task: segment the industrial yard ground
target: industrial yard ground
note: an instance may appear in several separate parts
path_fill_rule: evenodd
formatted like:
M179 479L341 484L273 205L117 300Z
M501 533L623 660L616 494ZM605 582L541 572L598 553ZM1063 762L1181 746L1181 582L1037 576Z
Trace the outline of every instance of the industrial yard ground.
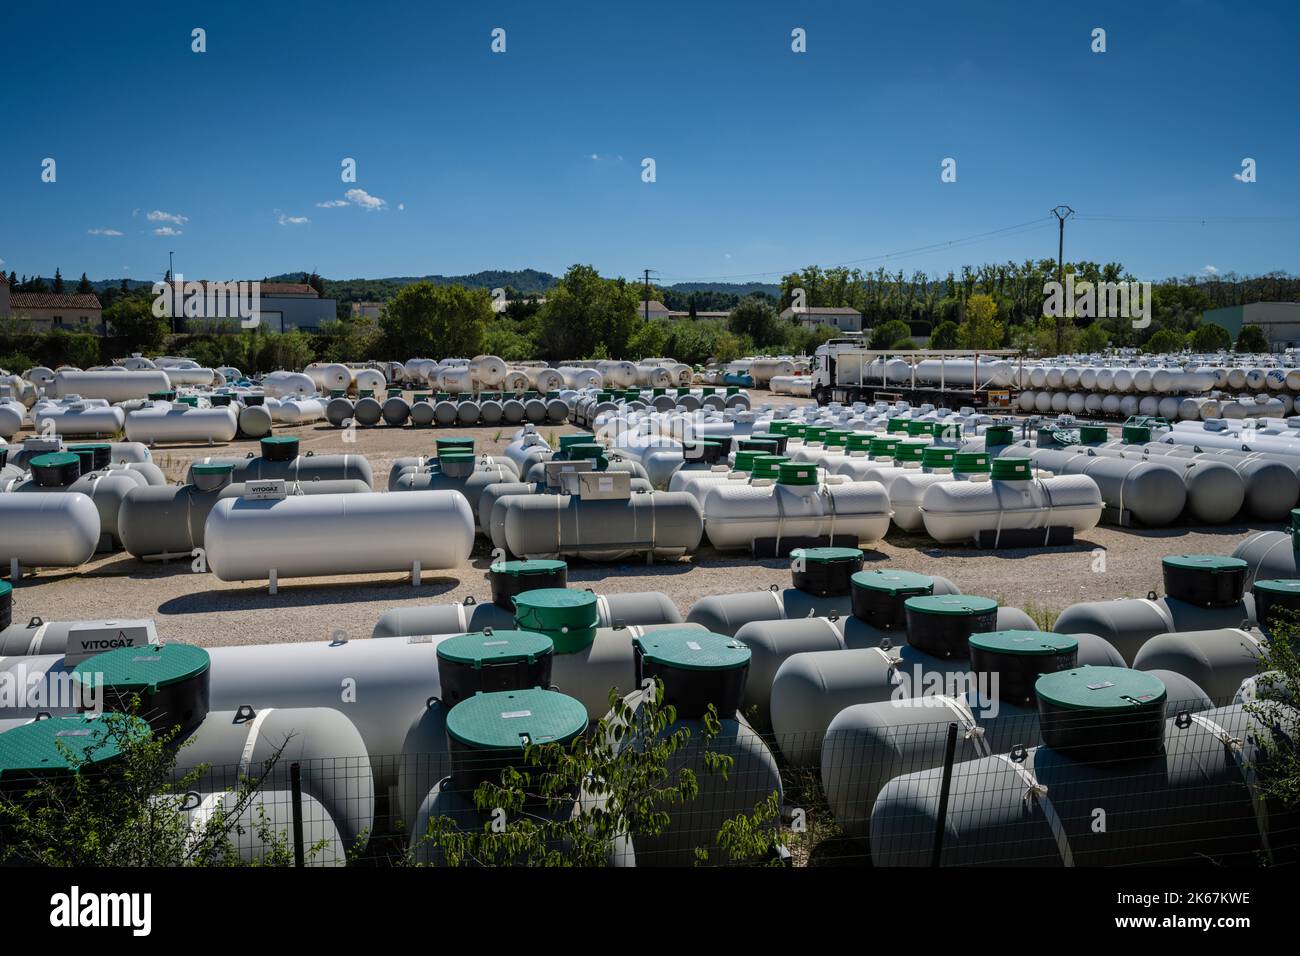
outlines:
M412 587L407 576L399 574L283 580L274 596L264 583L221 582L209 573L194 573L189 561L142 562L123 552L103 556L77 569L40 571L15 594L14 619L39 616L48 620L154 617L160 637L209 646L332 639L344 631L350 640L369 637L378 617L393 608L415 604L491 600L486 571L491 560L488 546L481 537L470 560L456 569L425 573L422 586ZM1243 537L1258 530L1279 530L1281 525L1233 525L1142 529L1096 528L1065 547L992 551L940 546L924 535L894 532L867 553L867 567L889 567L945 576L965 591L1025 609L1045 628L1065 606L1081 601L1138 597L1162 590L1160 557L1176 553L1230 553ZM569 583L603 592L658 590L668 594L684 615L699 598L711 594L790 586L789 561L720 553L707 546L681 560L626 564L570 563ZM345 444L342 431L321 422L297 427L277 426L276 434L298 436L303 453L365 455L373 467L377 490L383 489L393 459L431 453L435 436L451 433L474 437L479 452L502 453L515 428L418 429L414 427L357 429L355 442ZM222 446L183 445L154 448L154 459L172 481L183 481L190 461L207 456L240 457L257 452L257 441L241 441ZM755 408L768 400L780 406L810 402L754 391ZM579 430L567 425L540 429L547 436Z

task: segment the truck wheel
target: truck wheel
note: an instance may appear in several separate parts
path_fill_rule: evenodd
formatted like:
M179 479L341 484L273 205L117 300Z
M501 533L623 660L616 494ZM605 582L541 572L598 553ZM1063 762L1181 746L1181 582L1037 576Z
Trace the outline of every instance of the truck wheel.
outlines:
M818 387L813 394L815 399L818 404L823 406L828 404L829 400L828 390L824 387Z

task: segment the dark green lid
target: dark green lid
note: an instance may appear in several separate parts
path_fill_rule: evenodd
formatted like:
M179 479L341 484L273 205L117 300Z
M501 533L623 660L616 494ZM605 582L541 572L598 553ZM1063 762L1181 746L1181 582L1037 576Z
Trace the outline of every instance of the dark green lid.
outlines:
M198 475L209 475L214 476L233 473L234 468L234 464L229 462L213 462L211 463L196 463L191 466L192 473Z
M828 564L846 562L857 562L862 560L863 554L860 548L840 547L814 547L810 548L795 548L790 553L790 557L795 560L801 559L806 563Z
M923 460L924 453L929 446L929 442L900 441L895 450L895 459L901 462L919 462Z
M0 581L0 598L2 598L10 595L13 589L11 584L8 582Z
M1097 444L1105 442L1108 438L1108 429L1103 425L1081 425L1079 428L1079 435L1080 443L1085 444Z
M1213 573L1220 573L1245 570L1249 567L1245 560L1219 555L1194 554L1192 555L1173 555L1162 558L1162 566L1168 568L1187 571L1203 571Z
M568 456L575 460L582 460L586 459L595 460L602 458L605 452L605 447L597 443L591 441L574 443L567 447Z
M1256 580L1253 585L1253 590L1273 595L1290 596L1300 596L1300 580L1294 579L1275 579L1273 580Z
M907 432L909 436L919 436L931 433L931 422L919 420L910 420L907 424Z
M1005 458L1001 457L992 459L991 468L991 477L996 480L1030 480L1033 476L1032 462L1027 458Z
M437 658L478 668L487 663L496 663L525 660L530 662L553 652L553 643L550 638L540 633L521 630L494 630L487 632L468 633L448 638L438 644L436 652Z
M44 454L34 457L29 464L34 468L63 468L73 464L80 464L80 456L74 453L65 451Z
M1292 530L1300 530L1300 508L1296 508L1291 510Z
M956 453L953 449L939 446L932 446L924 447L921 459L922 467L931 468L953 468Z
M1002 425L993 425L987 427L984 434L985 442L986 447L1009 445L1014 442L1014 432L1012 426Z
M874 436L866 433L855 433L848 435L845 446L848 451L869 451Z
M908 425L909 419L903 418L892 418L888 420L887 429L887 433L906 433Z
M592 591L564 588L546 588L527 591L513 596L516 621L523 629L546 631L558 630L565 627L584 628L596 626L599 616L597 597Z
M769 422L768 427L769 432L775 434L788 434L787 430L790 425L796 424L794 420L782 419L774 419Z
M150 392L147 398L152 401L170 401L176 397L176 391L161 391L159 392Z
M75 452L79 452L84 450L101 451L106 449L111 450L111 443L79 443L74 445L69 446L68 450Z
M807 425L804 431L804 440L809 443L819 442L823 440L826 434L831 430L831 426L823 425Z
M475 444L475 439L471 437L439 437L435 439L435 447L440 453L442 450L463 449L473 450Z
M1122 711L1155 703L1165 698L1166 689L1162 681L1148 672L1121 667L1098 666L1078 668L1039 676L1035 684L1035 692L1040 699L1059 708L1073 710Z
M811 462L797 462L783 461L778 464L777 481L783 485L816 485L819 481L819 473L818 466Z
M956 595L921 596L908 598L905 603L905 609L919 613L946 616L972 616L996 611L998 607L997 601L979 596L954 594Z
M937 439L952 441L962 438L962 423L955 421L941 421L931 423L930 434Z
M895 597L903 594L928 595L933 591L933 579L926 575L907 571L872 570L856 572L851 578L852 586L866 590L888 594Z
M497 562L490 564L490 573L515 576L530 575L554 572L567 569L567 562L560 560L552 560L537 559L533 560L520 560Z
M970 647L994 653L1029 656L1048 656L1077 651L1078 641L1073 636L1043 631L1018 630L999 631L976 633L969 636Z
M588 433L572 433L559 436L559 449L564 450L575 444L586 444L595 442L595 435Z
M299 438L288 436L273 436L260 439L260 445L264 450L268 448L274 449L281 448L296 448L299 443Z
M668 667L689 670L727 670L748 666L751 656L750 648L735 638L720 634L687 628L668 628L647 633L634 639L634 645L639 648L644 658Z
M870 454L875 457L892 457L895 453L899 443L899 440L895 438L873 437L870 443Z
M1137 443L1145 443L1151 441L1151 430L1149 426L1141 425L1124 425L1122 428L1122 440L1124 444Z
M845 430L837 429L833 429L824 436L824 445L831 447L847 447L847 441L852 432Z
M759 450L747 449L735 452L734 461L732 468L736 471L752 471L754 464L754 460L762 454Z
M168 642L134 647L124 647L96 655L79 663L73 671L73 679L88 686L102 686L120 691L136 691L154 693L159 689L200 675L209 669L210 663L208 652L202 648L192 645Z
M553 691L534 688L507 692L478 693L454 706L447 715L446 728L448 735L466 746L480 750L522 750L526 742L538 745L572 740L586 730L588 720L585 706L575 699Z
M807 428L806 424L793 422L785 427L785 433L791 437L801 437L805 435Z
M437 457L437 461L444 463L469 462L476 460L476 453L471 449L454 448L443 450Z
M60 749L60 744L67 748L78 762L85 760L91 766L107 763L121 755L119 725L106 725L98 715L86 714L37 720L0 734L0 778L71 770L66 756ZM148 726L142 719L131 717L128 725L143 737Z
M971 474L980 473L987 473L989 469L989 457L987 453L981 452L957 452L954 457L953 471Z
M789 461L788 457L776 455L759 454L752 461L752 475L756 478L777 478L779 474L779 466Z

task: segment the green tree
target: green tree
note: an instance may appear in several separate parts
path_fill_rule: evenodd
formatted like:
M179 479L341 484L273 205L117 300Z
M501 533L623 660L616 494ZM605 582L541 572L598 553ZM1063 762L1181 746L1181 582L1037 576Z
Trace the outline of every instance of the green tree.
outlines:
M83 272L77 286L77 294L93 294L93 288L85 272Z
M1186 345L1186 336L1172 328L1163 328L1155 332L1148 340L1145 346L1145 350L1150 353L1165 353L1181 351Z
M731 332L739 336L747 336L758 348L764 348L777 342L781 336L777 313L770 299L763 297L749 296L739 302L728 316L728 327Z
M870 349L882 350L894 348L905 348L910 349L914 347L911 337L910 327L906 323L899 320L892 320L879 325L873 330L869 343Z
M970 349L995 349L1001 347L1003 340L1003 326L997 319L998 305L992 296L982 293L972 295L966 300L965 317L960 327L958 336L961 348Z
M482 352L485 330L493 315L489 290L471 290L459 285L438 286L427 280L405 286L388 304L380 320L385 350L390 355L442 357L472 357Z
M168 335L169 325L167 318L154 316L151 300L135 296L127 296L118 299L104 311L103 317L114 335L127 339L128 348L145 352L154 351L160 348Z
M65 291L64 282L60 270L56 267L53 283L53 294L63 294Z
M638 318L639 288L620 280L603 279L592 266L573 265L548 294L539 314L540 329L539 342L545 358L554 360L586 358L601 350L611 358L627 358L629 343Z
M1195 351L1202 352L1226 351L1232 348L1232 339L1227 330L1221 326L1211 323L1201 323L1193 333L1191 339L1191 346Z
M1109 334L1101 322L1094 322L1082 330L1079 337L1078 350L1086 352L1100 352L1109 346Z
M944 321L934 328L931 335L929 345L930 349L958 349L959 329L956 323L951 321Z
M1269 352L1269 341L1261 328L1255 325L1244 325L1239 332L1235 347L1235 351L1244 353Z
M638 324L629 341L628 349L630 355L639 358L663 356L667 351L670 336L669 323L664 320L652 320L648 322L642 320Z

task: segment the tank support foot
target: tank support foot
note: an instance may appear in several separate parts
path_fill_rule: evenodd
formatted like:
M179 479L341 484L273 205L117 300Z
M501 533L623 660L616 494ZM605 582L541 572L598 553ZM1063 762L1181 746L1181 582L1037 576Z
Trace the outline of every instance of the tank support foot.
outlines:
M421 577L421 566L419 561L415 561L412 566L411 573L411 584L416 587L420 586L422 582Z
M269 571L269 593L275 596L278 592L278 577L277 572L274 568Z

